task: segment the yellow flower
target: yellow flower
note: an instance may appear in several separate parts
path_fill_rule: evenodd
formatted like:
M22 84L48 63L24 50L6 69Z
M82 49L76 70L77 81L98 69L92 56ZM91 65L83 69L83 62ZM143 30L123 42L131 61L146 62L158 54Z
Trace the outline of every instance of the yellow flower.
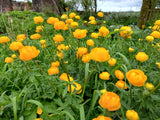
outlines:
M104 16L103 12L99 12L96 14L100 17L103 17Z
M76 14L75 19L80 19L80 17L81 16L77 15Z
M32 39L40 39L41 37L41 35L39 34L34 34L29 37Z
M15 58L18 56L16 54L11 54L13 55L10 57Z
M84 63L88 63L90 60L89 54L84 55L82 56L82 60Z
M82 56L83 55L87 54L88 50L87 48L83 47L79 47L77 51L76 56L78 58Z
M48 24L52 24L53 25L57 22L59 22L59 19L54 17L49 17L47 21Z
M66 22L66 24L71 24L73 21L73 19L68 19L64 22Z
M104 26L101 26L99 30L99 33L103 34L101 35L105 37L109 34L109 30Z
M101 94L103 94L108 91L106 89L102 89L101 91L100 89Z
M87 40L86 44L89 46L93 47L94 45L94 41L92 39L88 39L90 40Z
M21 42L25 40L26 38L25 34L18 34L20 35L16 35L18 36L16 37L18 42Z
M92 20L88 23L95 25L97 24L96 20Z
M44 27L42 26L37 26L36 28L36 32L41 32Z
M44 120L41 118L35 118L37 119L33 119L36 120Z
M148 55L144 52L138 52L136 56L135 55L136 60L141 61L139 62L143 62L147 60L148 59Z
M53 36L53 39L54 41L59 43L63 41L64 40L62 35L58 34L57 35L56 34L54 38Z
M67 20L67 14L62 14L61 19L65 20L66 18Z
M156 20L154 24L157 25L159 25L160 27L160 20Z
M135 50L133 48L129 47L129 52L133 52Z
M89 18L90 22L91 20L95 20L95 17L94 16L90 16Z
M4 105L0 106L0 108L5 107L3 106ZM5 109L0 109L3 111Z
M72 22L71 25L72 28L77 28L79 24L77 23L79 22Z
M139 120L139 117L137 112L133 110L127 110L126 115L127 119L130 120Z
M150 36L146 36L146 40L149 42L153 42L154 38L155 37L148 35Z
M151 27L153 31L159 31L160 30L160 26L158 25L153 25L155 26Z
M113 120L109 117L103 116L104 115L100 115L96 118L91 119L94 120Z
M160 63L156 63L158 66L160 69Z
M122 80L124 79L124 73L123 72L119 70L115 70L114 75L115 73L116 78Z
M75 17L77 15L73 12L72 11L69 15L69 16L71 19Z
M61 51L65 49L66 51L67 49L67 47L63 44L59 44L57 47L58 50Z
M99 34L97 33L91 33L91 37L94 38L98 38Z
M101 97L99 101L99 103L101 107L108 110L109 111L115 111L119 109L121 107L120 98L116 93L112 92L105 92Z
M87 35L87 31L83 29L82 30L80 29L76 29L75 32L73 32L74 37L78 39L85 38Z
M46 44L42 44L42 48L44 48L48 46Z
M118 80L115 84L118 88L127 89L127 85L126 82L125 82L122 80Z
M58 52L57 55L59 58L60 59L64 58L63 57L63 52Z
M121 37L126 38L131 38L131 35L133 32L131 28L132 27L127 26L123 26L119 29L123 31L120 31L120 33Z
M41 115L43 111L42 110L38 105L37 110L37 114Z
M106 48L100 47L97 47L93 48L89 54L92 61L93 60L100 62L104 62L106 61L110 58L109 51L109 50L104 49Z
M6 57L5 60L6 63L10 63L14 61L13 58L9 57Z
M43 44L41 45L46 44L46 41L44 40L40 40L40 44Z
M145 88L151 91L152 90L154 89L154 85L152 83L148 83L148 81L145 85Z
M84 23L87 23L87 21L84 21Z
M100 79L105 80L109 80L110 78L110 74L107 72L102 72L99 76Z
M6 43L10 41L10 40L7 36L3 36L1 37L0 38L0 43Z
M59 61L56 61L51 63L51 67L57 67L61 64L60 63Z
M13 41L10 45L9 48L14 51L17 50L18 50L24 47L22 43L20 42Z
M20 54L19 58L24 61L27 61L32 59L38 56L40 52L40 50L37 50L36 47L32 46L26 46L24 47L19 50Z
M65 27L65 23L63 21L59 21L54 24L54 28L57 30L60 30L64 28Z
M64 31L67 30L68 30L68 26L67 23L63 29Z
M143 39L139 38L138 41L143 41Z
M77 83L78 82L73 82L74 85L71 85L71 93L74 93L72 92L77 91L76 95L77 94L80 94L82 91L81 87L82 89L81 84ZM68 91L70 91L70 86L68 84Z
M116 63L117 62L116 59L112 58L111 57L108 61L108 62L110 66L114 66Z
M113 30L115 31L114 32L121 30L117 28Z
M64 81L70 82L69 81L70 79L70 81L74 81L73 80L72 76L71 78L69 74L67 77L67 73L62 73L59 78ZM68 81L68 78L69 76L69 80Z
M145 82L147 79L147 77L144 73L144 72L138 69L133 69L129 71L126 73L127 80L134 86L139 87L144 86Z
M52 67L48 69L48 74L51 75L55 75L59 73L59 71L58 67Z
M155 38L160 38L160 32L158 31L154 31L151 33L151 37L152 36Z
M36 16L38 17L34 17L34 23L37 24L39 23L43 23L44 19L40 16Z

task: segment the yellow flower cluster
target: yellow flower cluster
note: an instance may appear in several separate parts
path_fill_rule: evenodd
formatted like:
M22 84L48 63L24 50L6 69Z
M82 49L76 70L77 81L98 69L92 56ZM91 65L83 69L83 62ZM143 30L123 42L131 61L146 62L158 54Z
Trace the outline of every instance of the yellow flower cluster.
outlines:
M94 120L113 120L109 117L103 116L104 115L100 115L96 118L91 119Z
M10 44L9 48L14 51L17 50L18 50L24 47L24 45L20 42L14 41Z
M96 47L94 48L93 48L89 54L90 55L90 59L93 60L100 62L104 62L108 60L110 58L109 51L109 50L104 49L106 48L100 47Z
M133 110L127 110L126 115L127 119L130 120L139 120L139 117L137 112Z
M131 35L133 32L131 28L132 27L127 26L123 26L119 29L123 31L120 31L120 33L121 37L126 38L131 38Z
M72 11L69 15L69 16L71 19L75 17L77 15L73 12Z
M77 28L79 24L77 23L79 22L71 22L71 24L70 24L72 28Z
M92 39L88 39L90 40L87 40L86 44L89 46L93 47L94 45L94 41Z
M108 61L108 62L110 66L114 66L116 63L117 62L115 58L110 58Z
M59 19L54 17L49 17L47 21L48 24L52 24L53 25L57 22L59 22Z
M32 39L36 39L34 40L39 39L41 38L41 35L39 34L34 34L29 37Z
M102 17L104 16L103 12L99 12L98 11L97 16Z
M87 48L83 47L79 47L77 51L76 56L78 58L83 56L81 55L83 55L87 54L88 50Z
M36 28L36 32L41 32L44 27L42 26L37 26Z
M134 86L139 87L144 86L145 82L147 79L147 77L144 73L144 72L138 69L133 69L129 71L126 73L127 80Z
M34 23L36 24L43 23L44 19L40 16L36 16L38 17L34 17Z
M119 109L121 107L120 98L116 93L112 92L105 92L101 97L99 101L99 103L101 107L108 110L109 111L115 111Z
M58 43L62 42L64 40L62 35L61 34L57 34L57 36L56 34L54 38L53 36L53 40Z
M30 60L38 56L40 52L40 50L37 50L36 47L32 46L26 46L22 48L19 50L20 55L19 56L19 57L21 60L26 61Z
M110 78L110 74L107 72L102 72L99 76L100 79L105 80L109 80Z
M138 52L136 56L135 55L136 59L137 60L141 62L143 62L147 60L148 59L148 55L144 52Z
M105 26L101 26L99 30L100 36L106 37L109 33L109 31Z
M20 35L16 35L18 36L16 37L18 42L23 42L26 38L25 34L18 34Z
M10 40L7 36L4 36L0 37L0 43L4 43L2 44L9 42Z
M58 30L64 29L65 25L66 24L62 21L59 21L55 23L54 26L55 29Z
M82 29L76 29L75 32L73 32L74 37L78 39L81 39L86 37L87 36L87 32L89 32L85 29L80 30Z
M14 59L10 57L6 57L5 60L6 63L10 63L14 61Z

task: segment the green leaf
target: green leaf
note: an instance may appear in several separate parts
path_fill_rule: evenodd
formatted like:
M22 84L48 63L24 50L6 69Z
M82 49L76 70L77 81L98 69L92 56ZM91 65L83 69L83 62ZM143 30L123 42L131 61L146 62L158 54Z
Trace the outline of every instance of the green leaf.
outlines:
M26 116L25 115L25 120L34 120L37 116L37 112L36 114L37 110L35 109L30 113L32 114L30 114Z
M84 106L82 105L81 104L79 108L80 112L80 120L85 120L85 117Z
M41 108L46 118L47 119L48 119L48 115L44 107L39 101L33 100L29 100L26 102L35 104Z
M14 97L11 99L13 106L14 118L14 120L17 120L17 108L16 97Z
M73 116L67 111L63 111L60 113L65 114L68 116L70 116L68 117L72 120L75 120Z
M121 56L128 67L128 69L132 69L131 68L129 61L126 56L121 53L117 52L116 54L117 54Z

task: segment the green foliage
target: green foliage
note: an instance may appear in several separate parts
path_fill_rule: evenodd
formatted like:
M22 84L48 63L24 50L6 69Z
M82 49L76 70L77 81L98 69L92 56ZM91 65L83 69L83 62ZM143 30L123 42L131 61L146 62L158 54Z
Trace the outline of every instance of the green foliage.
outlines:
M105 62L97 63L93 60L88 63L83 63L81 58L76 58L78 44L79 40L72 35L75 29L71 28L65 31L61 30L55 30L52 25L47 24L46 21L48 17L41 13L13 11L2 15L0 19L1 25L1 32L6 34L0 36L7 35L12 38L10 42L6 44L0 44L0 81L0 119L3 120L15 119L24 120L33 120L37 118L41 118L44 120L90 120L99 116L100 115L105 115L110 117L114 120L119 119L127 119L125 115L126 111L133 108L139 115L140 119L149 120L160 119L160 113L159 80L159 69L155 62L160 62L159 49L158 45L155 44L159 42L159 38L153 41L154 47L152 47L152 43L146 42L145 37L153 31L145 27L143 31L134 25L129 25L134 22L138 15L135 13L132 18L130 14L116 16L113 12L110 19L103 23L105 18L97 18L97 25L85 24L83 19L78 20L73 19L79 23L78 29L87 29L88 32L86 37L80 40L80 47L85 47L88 49L88 53L95 47L103 47L108 50L111 57L117 60L116 66L110 66L107 61ZM147 82L151 83L155 86L154 90L150 91L143 86L141 87L136 87L131 85L125 76L124 81L126 82L128 89L124 90L117 87L115 84L118 80L114 74L114 70L120 70L125 74L132 69L141 69L148 77ZM5 58L12 55L13 53L19 56L18 51L11 51L8 47L11 42L16 40L16 36L21 33L26 34L26 38L23 42L24 45L34 46L40 50L40 54L32 61L23 61L16 57L12 63L4 63ZM100 90L105 89L108 91L112 91L120 97L121 103L121 107L118 111L108 112L99 105L98 101L102 94L101 94ZM98 33L98 29L102 26L106 26L111 32L105 37L100 37L97 39L91 38L95 41L94 47L86 46L86 40L91 39L90 34L94 32ZM62 34L64 38L63 44L66 46L71 45L67 50L62 50L64 56L61 61L57 56L57 48L56 44L53 40L53 37L57 34ZM42 24L44 27L40 33L42 35L41 39L46 40L46 48L42 48L42 47L38 40L31 40L29 36L35 33L35 27ZM113 30L127 24L131 27L133 31L132 38L122 38L119 33L122 30L115 31ZM50 68L52 61L60 60L59 75L48 75L48 69ZM139 67L139 62L135 59L135 55L141 51L146 52L149 57L147 61L141 63ZM68 85L74 85L71 87L75 87L74 82L79 83L83 88L81 93L77 95L78 90L75 90L70 94ZM75 80L69 82L61 80L59 77L62 73L67 73ZM110 79L106 81L100 79L99 76L104 71L110 72ZM42 16L45 21L38 25L34 24L33 17ZM40 115L37 114L37 109L38 105L42 109L43 113ZM12 17L13 23L7 22L8 17ZM133 48L135 52L129 52L129 47ZM130 18L129 20L123 20L123 18ZM138 41L139 37L144 41ZM75 47L72 43L72 39L75 43ZM13 25L13 29L9 26Z

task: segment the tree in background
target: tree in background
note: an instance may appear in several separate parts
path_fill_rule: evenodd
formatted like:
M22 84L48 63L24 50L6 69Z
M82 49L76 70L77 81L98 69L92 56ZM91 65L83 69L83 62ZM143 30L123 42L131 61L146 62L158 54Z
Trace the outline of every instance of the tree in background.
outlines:
M158 0L143 0L142 6L141 9L140 16L138 20L138 23L137 24L139 28L142 28L142 24L143 26L148 19L148 15L153 13L149 13L148 10L151 9L155 9L156 3L160 0L156 1Z
M34 11L39 12L48 12L46 13L50 12L48 13L54 13L52 12L59 14L61 14L63 10L60 5L60 2L57 0L32 0L33 6Z
M8 12L13 10L13 7L12 0L0 0L0 4L1 12Z

